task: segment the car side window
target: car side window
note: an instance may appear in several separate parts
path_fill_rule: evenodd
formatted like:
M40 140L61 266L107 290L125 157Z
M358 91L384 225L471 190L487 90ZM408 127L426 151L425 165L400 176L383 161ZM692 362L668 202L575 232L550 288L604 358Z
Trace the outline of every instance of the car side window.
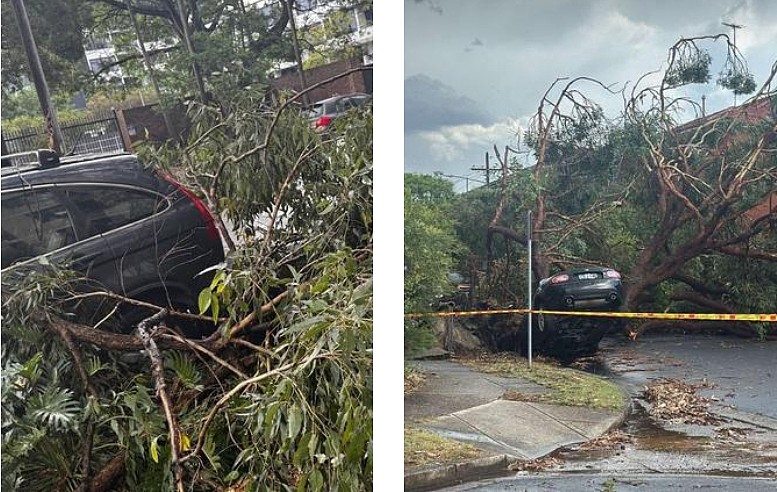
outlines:
M166 206L166 202L161 199L158 195L140 190L106 186L93 186L91 187L74 187L66 190L66 196L69 203L76 212L76 226L83 239L108 232L126 225L149 217Z
M78 240L69 211L62 201L59 193L55 189L33 190L6 193L2 195L1 218L2 240L2 269L17 261L28 259L48 253L71 244Z

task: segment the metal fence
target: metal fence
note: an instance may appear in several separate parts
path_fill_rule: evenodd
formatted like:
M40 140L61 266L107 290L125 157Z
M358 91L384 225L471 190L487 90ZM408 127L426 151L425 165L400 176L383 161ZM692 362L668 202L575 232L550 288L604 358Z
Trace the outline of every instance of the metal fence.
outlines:
M92 118L70 121L65 125L60 125L63 137L62 148L62 155L74 155L123 151L126 150L116 113L106 113ZM42 126L40 127L31 127L10 131L2 130L2 144L3 154L11 154L31 151L43 148L49 148L49 135Z

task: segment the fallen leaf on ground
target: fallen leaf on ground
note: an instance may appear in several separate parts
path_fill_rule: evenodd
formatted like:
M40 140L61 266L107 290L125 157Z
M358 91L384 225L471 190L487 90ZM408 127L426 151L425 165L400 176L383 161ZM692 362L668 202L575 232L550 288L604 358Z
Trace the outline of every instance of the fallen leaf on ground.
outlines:
M629 443L632 441L631 436L624 432L619 430L616 430L581 444L576 448L579 450L588 451L592 450L615 449L623 449L625 443Z
M546 456L532 460L520 461L514 463L508 466L508 469L515 472L520 471L528 471L532 472L543 471L560 464L560 460L551 456Z
M650 415L665 420L690 424L708 425L720 422L720 418L708 411L710 399L697 394L698 390L714 387L706 381L699 384L692 384L673 379L667 379L661 378L650 383L644 388L643 395L647 401L651 403Z

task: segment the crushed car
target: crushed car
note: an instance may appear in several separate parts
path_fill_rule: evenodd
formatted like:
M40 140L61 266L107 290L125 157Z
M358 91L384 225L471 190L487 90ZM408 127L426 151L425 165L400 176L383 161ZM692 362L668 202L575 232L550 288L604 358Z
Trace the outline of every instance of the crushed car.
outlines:
M534 309L540 311L594 311L615 312L622 311L624 307L624 295L621 274L612 268L602 267L583 267L559 272L551 276L540 280L533 302ZM534 352L564 360L570 360L575 358L594 354L598 349L599 342L609 332L622 328L623 322L621 318L560 315L537 313L532 317L532 348ZM526 338L529 319L525 317L519 337ZM523 343L523 352L527 351L526 343Z

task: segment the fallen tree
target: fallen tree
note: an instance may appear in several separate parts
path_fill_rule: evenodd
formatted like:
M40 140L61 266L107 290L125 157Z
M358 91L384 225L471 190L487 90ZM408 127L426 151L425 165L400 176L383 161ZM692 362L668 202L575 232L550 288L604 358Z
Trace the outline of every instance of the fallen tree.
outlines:
M214 211L235 225L227 259L200 297L200 313L183 313L106 292L83 292L73 273L38 264L34 272L4 271L2 291L3 343L2 445L3 487L30 490L277 490L283 488L369 490L372 477L372 117L368 110L341 122L349 130L315 134L291 100L272 102L264 93L248 92L221 106L193 104L190 111L195 124L188 145L144 150L144 160L164 166L204 194ZM151 312L130 334L111 330L115 305L134 304ZM184 339L180 327L194 321L212 325L212 334L202 339ZM95 304L104 306L108 315L95 315Z
M500 197L487 231L486 251L492 261L495 237L526 245L525 210L532 210L533 267L535 279L548 276L552 271L580 264L605 264L621 271L625 278L627 305L636 310L667 309L672 302L679 308L717 312L768 312L777 297L772 279L777 269L774 227L777 220L774 191L777 187L777 138L775 77L777 62L758 90L738 50L725 35L683 38L670 48L666 71L642 75L635 85L617 90L591 78L557 79L543 97L526 139L537 160L531 168L511 168L507 149L500 160L503 170ZM755 93L744 104L708 116L700 114L700 107L684 95L682 87L710 81L711 57L701 46L722 42L725 53L718 84L738 94ZM600 105L583 92L586 87L623 98L623 110L617 119L607 118ZM755 324L741 324L734 328L764 335L766 327ZM700 117L682 124L679 119L690 113ZM632 326L634 334L654 325Z

